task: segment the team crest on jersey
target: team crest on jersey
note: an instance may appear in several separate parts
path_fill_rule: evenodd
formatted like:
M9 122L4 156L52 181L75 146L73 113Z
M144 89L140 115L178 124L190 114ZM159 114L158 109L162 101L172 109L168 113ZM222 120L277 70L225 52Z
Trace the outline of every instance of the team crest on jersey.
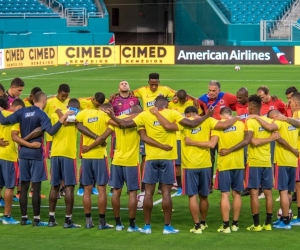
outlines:
M146 103L147 107L149 107L154 106L155 102L156 101L151 101Z
M222 99L218 102L222 105L224 104L224 100Z
M274 110L274 106L270 106L269 109L270 110Z
M259 132L265 131L265 128L263 127L259 127Z
M199 128L195 128L191 130L191 134L196 134L201 131L201 127L197 127Z
M158 121L154 121L153 125L155 126L159 126L160 124L160 122Z
M133 106L134 104L133 100L132 102L131 100L129 103L130 106Z
M233 126L229 128L224 130L224 133L235 131L236 131L236 126Z
M35 115L35 111L33 112L31 112L25 113L25 118L32 117Z
M94 118L89 118L88 120L88 124L89 123L97 122L98 121L98 117L92 117Z
M296 127L292 126L288 126L288 131L291 131L296 130Z

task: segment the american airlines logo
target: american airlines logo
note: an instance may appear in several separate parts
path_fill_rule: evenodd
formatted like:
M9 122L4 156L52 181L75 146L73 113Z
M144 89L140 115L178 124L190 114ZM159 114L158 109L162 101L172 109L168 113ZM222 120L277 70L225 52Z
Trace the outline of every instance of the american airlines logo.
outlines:
M201 127L197 127L199 128L192 129L191 134L196 134L201 131Z
M88 123L98 122L96 121L98 121L98 117L93 117L95 118L90 118L88 119Z
M224 130L224 133L235 131L236 131L236 126L233 126L229 128Z
M286 58L285 53L281 52L278 48L279 47L272 47L273 51L275 52L277 57L281 64L289 64L289 62Z

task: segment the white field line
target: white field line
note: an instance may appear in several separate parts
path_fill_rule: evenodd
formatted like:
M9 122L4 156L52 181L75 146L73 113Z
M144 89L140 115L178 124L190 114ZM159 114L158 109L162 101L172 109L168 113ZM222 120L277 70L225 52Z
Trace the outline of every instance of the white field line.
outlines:
M154 202L153 203L154 207L155 206L161 203L162 202L162 198L158 200ZM74 206L73 209L83 209L83 207L81 206ZM42 205L41 208L49 208L49 206ZM65 206L56 206L56 208L65 208ZM12 207L19 207L19 205L15 204L13 204ZM120 210L128 210L128 208L120 208ZM175 193L171 195L172 198L177 195L175 194L177 193ZM112 210L112 208L110 207L105 208L108 210ZM98 209L98 207L92 207L92 209ZM30 208L33 206L29 205L27 206ZM139 208L138 210L140 210Z

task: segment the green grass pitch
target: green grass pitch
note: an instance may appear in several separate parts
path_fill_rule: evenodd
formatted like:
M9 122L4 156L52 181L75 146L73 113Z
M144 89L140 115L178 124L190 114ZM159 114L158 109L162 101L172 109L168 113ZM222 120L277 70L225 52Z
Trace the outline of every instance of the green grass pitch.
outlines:
M251 214L249 197L243 197L243 205L239 222L240 231L226 235L220 234L216 231L222 222L219 206L220 193L216 191L209 196L210 206L207 221L209 228L204 231L202 235L189 234L189 229L194 226L188 208L188 198L184 196L173 198L173 206L175 210L173 214L172 223L176 228L180 229L180 233L176 235L163 235L163 214L161 210L161 204L154 206L152 217L152 235L143 235L139 233L127 233L126 230L119 232L113 230L99 231L96 227L90 230L84 229L85 220L83 208L75 208L73 214L73 220L80 225L84 228L65 230L62 227L65 212L64 208L56 208L56 218L60 225L54 228L34 228L30 226L20 226L0 225L0 249L144 249L273 249L280 247L284 249L295 249L299 245L298 240L300 228L294 227L290 230L274 230L270 232L248 232L245 228L253 223ZM0 81L7 89L13 77L22 77L26 84L22 97L26 98L33 87L38 86L49 95L56 94L59 84L68 83L71 88L70 97L88 97L99 91L103 92L107 96L118 91L118 84L120 80L127 80L130 84L132 90L147 84L149 72L160 72L161 85L166 85L176 90L183 89L195 97L207 92L207 85L210 80L215 79L220 81L222 90L234 93L241 87L247 87L250 93L255 93L257 88L262 85L269 86L272 95L276 95L286 102L284 91L289 86L299 87L300 75L299 67L290 65L286 66L281 65L275 66L259 66L241 65L241 71L236 72L233 65L153 66L105 66L99 67L90 65L86 67L64 66L47 66L47 70L43 70L43 67L0 70ZM12 216L20 220L20 211L17 203L14 203ZM260 219L262 224L265 217L265 201L260 199L261 207ZM128 226L128 211L121 211L123 225ZM143 211L137 211L137 224L141 227L143 223ZM121 201L121 207L126 208L128 197L124 189ZM114 220L112 210L107 210L107 222L114 225ZM47 180L42 187L42 193L48 196L50 186ZM48 208L44 206L41 210L42 219L48 221ZM93 209L92 214L95 224L98 225L98 214L97 209ZM75 196L75 206L82 207L81 197ZM274 202L274 221L279 207L279 202ZM297 204L293 202L292 209L297 215ZM93 206L97 206L97 197L93 195ZM47 198L42 200L42 205L47 207L48 203ZM60 207L64 205L63 198L57 202ZM32 209L28 208L29 217L32 218ZM155 194L154 201L158 200L162 197ZM108 207L111 207L111 198L108 196ZM274 199L278 197L278 193L274 191ZM1 75L3 71L7 75ZM31 197L28 204L31 205ZM4 208L0 208L1 213Z

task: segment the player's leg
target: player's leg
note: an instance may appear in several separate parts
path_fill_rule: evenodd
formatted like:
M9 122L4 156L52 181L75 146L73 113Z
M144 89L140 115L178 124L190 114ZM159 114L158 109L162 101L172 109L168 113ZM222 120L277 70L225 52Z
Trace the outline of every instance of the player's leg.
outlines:
M264 230L268 231L272 230L271 223L272 225L273 207L274 204L272 192L273 184L273 177L272 168L264 168L263 170L262 179L262 183L261 183L264 193L266 200L266 204L265 202L266 208L266 219L264 224L263 227Z
M296 194L297 210L297 218L292 220L291 223L292 226L300 226L300 159L298 159L298 166L296 172L296 182L295 186Z
M141 159L140 170L141 176L144 176L144 172L146 161L146 159L145 144L141 139L140 144L140 151ZM142 194L145 190L145 184L142 179L141 188L141 192Z
M175 162L176 170L176 181L178 189L177 188L176 196L180 196L182 193L182 189L181 172L181 140L177 140L177 153L178 157Z
M233 214L233 220L231 228L232 231L238 231L239 228L238 225L239 218L242 205L242 203L241 194L244 189L244 170L242 169L238 170L232 170L230 171L231 175L231 184L233 200L232 206Z

